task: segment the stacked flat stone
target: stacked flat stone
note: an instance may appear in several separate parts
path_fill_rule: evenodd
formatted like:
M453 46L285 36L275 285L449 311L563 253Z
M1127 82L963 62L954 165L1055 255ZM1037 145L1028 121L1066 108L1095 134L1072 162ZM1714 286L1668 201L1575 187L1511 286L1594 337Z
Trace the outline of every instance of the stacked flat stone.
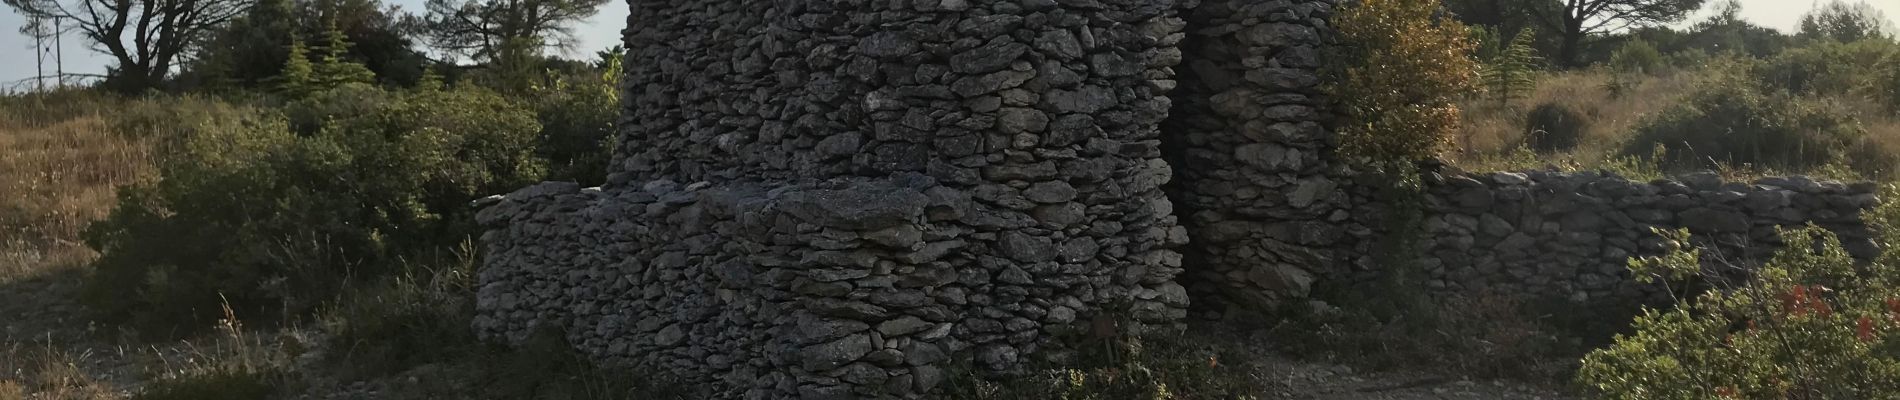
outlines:
M1366 230L1347 191L1351 174L1330 155L1337 140L1325 124L1329 121L1320 87L1321 52L1329 33L1328 21L1338 5L1336 0L1207 0L1188 14L1190 38L1173 116L1166 124L1168 157L1178 176L1170 195L1179 202L1195 244L1187 252L1192 268L1184 278L1197 300L1268 311L1287 300L1307 297L1316 280L1352 271Z
M1009 370L1054 346L1052 338L1120 318L1133 322L1121 334L1156 326L1179 327L1189 301L1265 313L1326 288L1358 288L1391 272L1374 263L1385 205L1378 184L1339 161L1318 76L1335 0L631 0L621 133L606 187L546 183L478 201L484 251L474 328L484 338L512 344L551 331L597 361L670 372L715 398L920 398L944 380L948 362L961 358L993 370ZM1424 242L1419 283L1440 294L1486 291L1579 301L1640 301L1656 294L1628 280L1624 260L1665 247L1649 228L1689 227L1713 252L1751 260L1775 249L1774 228L1812 222L1837 232L1859 257L1877 251L1858 215L1876 202L1871 187L1795 177L1727 184L1710 173L1645 183L1593 173L1432 173L1426 178Z
M554 331L599 361L668 371L719 398L917 398L943 380L946 360L965 356L981 367L1009 370L1051 345L1051 338L1110 315L1127 316L1131 328L1177 326L1186 313L1187 293L1175 280L1182 258L1172 249L1188 240L1162 190L1172 172L1161 156L1158 124L1166 116L1183 25L1171 0L714 0L702 1L633 0L627 33L626 114L608 185L598 189L552 182L481 201L485 252L475 329L486 338L516 343L540 331Z
M1419 260L1427 289L1440 294L1489 292L1533 298L1569 299L1582 311L1667 300L1661 289L1632 281L1626 262L1631 257L1659 254L1672 245L1651 230L1688 228L1707 260L1745 269L1783 247L1776 229L1813 224L1834 232L1853 255L1866 260L1879 251L1860 215L1878 202L1873 183L1846 184L1801 176L1763 179L1751 183L1725 182L1714 173L1689 174L1679 178L1642 182L1594 172L1464 173L1432 174L1426 204L1424 256Z

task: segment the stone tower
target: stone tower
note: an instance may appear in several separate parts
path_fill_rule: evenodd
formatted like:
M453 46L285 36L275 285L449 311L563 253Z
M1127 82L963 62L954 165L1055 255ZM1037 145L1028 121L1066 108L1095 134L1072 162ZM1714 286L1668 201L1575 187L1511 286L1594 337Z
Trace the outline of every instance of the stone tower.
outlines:
M1186 315L1187 293L1175 280L1183 265L1176 248L1188 239L1162 189L1173 173L1162 157L1159 126L1169 113L1185 25L1179 13L1194 1L1159 0L633 0L626 37L625 118L608 184L597 189L550 182L490 200L478 218L487 227L476 328L484 337L517 342L540 330L554 331L600 361L668 370L725 398L919 397L944 379L946 360L963 355L988 368L1009 369L1051 344L1051 339L1100 318L1124 320L1131 329L1178 324Z

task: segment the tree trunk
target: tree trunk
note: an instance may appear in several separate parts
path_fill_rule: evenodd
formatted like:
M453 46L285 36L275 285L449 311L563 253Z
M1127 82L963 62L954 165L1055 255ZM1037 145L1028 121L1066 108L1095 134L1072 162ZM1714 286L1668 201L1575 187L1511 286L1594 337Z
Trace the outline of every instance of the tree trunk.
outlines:
M155 71L151 68L134 63L123 63L107 77L106 86L112 90L127 95L138 95L156 86L158 81L162 79L161 72Z
M1559 53L1559 64L1567 68L1575 68L1582 67L1580 60L1581 46L1585 34L1582 30L1580 19L1576 21L1565 21L1565 28L1562 34L1562 40Z

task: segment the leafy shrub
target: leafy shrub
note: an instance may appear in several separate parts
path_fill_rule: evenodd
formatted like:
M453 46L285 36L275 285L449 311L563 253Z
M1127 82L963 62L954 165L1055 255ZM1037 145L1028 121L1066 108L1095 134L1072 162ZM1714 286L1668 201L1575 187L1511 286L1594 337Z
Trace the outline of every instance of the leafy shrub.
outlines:
M1840 95L1857 95L1874 88L1878 77L1892 68L1892 60L1900 56L1900 44L1884 40L1864 40L1848 43L1826 41L1791 49L1765 62L1753 70L1754 77L1768 88L1799 94Z
M1826 4L1821 5L1802 16L1797 34L1800 38L1844 42L1851 42L1867 40L1888 40L1892 38L1891 30L1893 25L1880 10L1864 1L1857 2L1851 5L1840 0L1831 0Z
M1330 72L1327 87L1345 118L1341 126L1343 154L1375 163L1401 167L1436 155L1446 147L1458 129L1460 110L1455 104L1458 97L1475 91L1478 67L1471 57L1473 47L1465 26L1452 20L1433 17L1441 6L1435 0L1367 0L1342 12L1335 20L1341 45L1331 63L1337 69Z
M401 99L400 93L394 93L372 86L360 84L347 84L336 88L315 93L307 97L292 99L282 110L291 132L299 136L314 136L335 118L370 114L389 107L392 102Z
M1547 154L1571 150L1575 148L1588 128L1591 120L1570 106L1559 103L1545 103L1534 107L1526 116L1527 145L1538 153Z
M1900 116L1900 53L1896 53L1886 61L1880 70L1884 71L1878 74L1870 88L1873 97L1892 115Z
M1892 156L1879 152L1854 116L1843 112L1843 107L1823 99L1764 93L1757 87L1729 72L1716 72L1714 78L1705 80L1679 104L1639 123L1634 136L1624 149L1624 155L1646 156L1659 144L1668 149L1659 163L1669 167L1710 168L1745 165L1772 169L1802 171L1837 162L1843 162L1863 171L1882 171L1892 167Z
M1540 60L1533 47L1535 39L1535 30L1525 29L1517 33L1508 43L1485 44L1490 48L1482 50L1482 70L1479 77L1483 87L1493 100L1502 105L1530 94L1536 87L1536 65ZM1491 31L1483 28L1474 28L1473 33ZM1495 32L1478 35L1487 37L1496 36ZM1495 43L1498 39L1488 38L1483 41Z
M185 138L209 135L225 135L232 131L247 131L270 122L272 116L256 107L245 104L227 102L205 96L179 96L170 98L133 100L124 101L114 112L104 114L110 130L114 133L131 137L155 139L165 145L167 152L176 150Z
M349 280L389 275L409 253L456 244L472 231L467 202L479 195L501 192L539 179L542 167L533 154L537 125L530 113L491 93L476 91L427 92L396 94L367 89L320 92L305 103L292 104L289 115L310 114L317 128L305 135L293 134L283 116L251 115L242 128L192 132L160 166L160 181L125 188L112 215L87 230L87 243L102 253L85 291L85 300L110 317L148 326L193 326L214 313L222 296L246 315L297 315L330 298Z
M1640 39L1636 39L1628 42L1614 52L1611 57L1610 64L1613 70L1620 73L1649 74L1658 72L1660 68L1667 64L1661 52L1648 42Z
M1783 230L1782 241L1792 244L1754 271L1753 277L1734 287L1717 287L1665 310L1647 309L1634 323L1634 334L1618 336L1614 345L1585 356L1578 381L1616 399L1900 399L1900 299L1895 284L1900 282L1900 268L1892 251L1870 265L1858 265L1830 233L1817 227ZM1677 249L1664 255L1631 260L1630 269L1641 281L1692 280L1713 283L1728 282L1703 275L1730 272L1726 269L1706 267L1698 250L1677 245ZM1687 231L1659 232L1676 244L1688 241ZM1892 230L1886 230L1887 240L1895 240Z
M540 155L550 162L549 180L580 182L585 185L597 185L603 183L615 141L615 123L620 113L617 83L619 68L611 68L602 74L608 79L593 79L584 76L573 79L558 80L551 88L539 89L532 100L543 128L540 138Z

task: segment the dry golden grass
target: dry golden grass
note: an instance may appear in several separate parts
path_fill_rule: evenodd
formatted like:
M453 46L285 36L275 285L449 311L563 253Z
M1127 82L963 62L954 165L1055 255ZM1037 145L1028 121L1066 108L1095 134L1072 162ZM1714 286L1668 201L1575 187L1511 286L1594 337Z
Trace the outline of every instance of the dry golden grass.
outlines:
M1540 77L1536 88L1530 95L1503 105L1487 100L1471 100L1461 106L1465 109L1463 126L1457 141L1461 148L1451 158L1467 167L1511 152L1524 145L1526 136L1526 113L1541 104L1558 104L1579 112L1589 120L1589 125L1582 133L1578 148L1568 154L1538 158L1544 162L1559 164L1566 163L1593 164L1602 162L1645 116L1673 105L1693 85L1693 77L1684 72L1625 80L1626 88L1617 93L1612 89L1613 78L1608 72L1590 70L1550 73Z
M116 203L115 188L150 177L154 169L150 145L112 133L102 113L118 101L83 92L64 92L55 94L0 98L0 163L0 285L12 285L64 271L76 271L97 255L81 243L80 235L86 224L105 216ZM77 365L87 356L70 354L49 337L44 343L0 342L0 400L23 399L113 399L122 397L111 385L92 378ZM18 301L32 291L14 290L7 301Z
M1462 129L1455 141L1461 148L1448 156L1452 162L1467 170L1503 170L1552 167L1561 169L1602 168L1626 172L1637 161L1620 154L1640 123L1650 115L1668 110L1696 88L1699 71L1679 70L1656 76L1627 77L1620 83L1607 71L1586 70L1550 73L1540 77L1535 91L1530 95L1503 105L1487 100L1471 100L1462 105L1464 116ZM1581 113L1588 122L1575 149L1554 154L1534 154L1524 147L1528 136L1526 118L1530 110L1542 104L1556 104ZM1831 99L1847 112L1856 117L1872 142L1888 153L1900 153L1900 116L1887 113L1870 99L1851 97ZM1812 171L1777 171L1739 164L1717 171L1738 179L1787 174L1809 174L1841 178L1875 178L1859 172L1824 169ZM1876 173L1890 175L1890 170Z
M0 350L0 373L0 400L26 399L30 398L84 400L124 398L119 392L87 375L75 363L79 358L49 346L41 347L37 346L24 348L17 345Z
M112 133L103 117L96 111L71 115L71 119L56 121L22 115L41 108L10 101L0 104L0 154L7 155L0 158L0 281L39 269L83 265L93 254L80 243L80 235L86 225L105 216L116 202L116 188L153 176L153 149L146 141Z

